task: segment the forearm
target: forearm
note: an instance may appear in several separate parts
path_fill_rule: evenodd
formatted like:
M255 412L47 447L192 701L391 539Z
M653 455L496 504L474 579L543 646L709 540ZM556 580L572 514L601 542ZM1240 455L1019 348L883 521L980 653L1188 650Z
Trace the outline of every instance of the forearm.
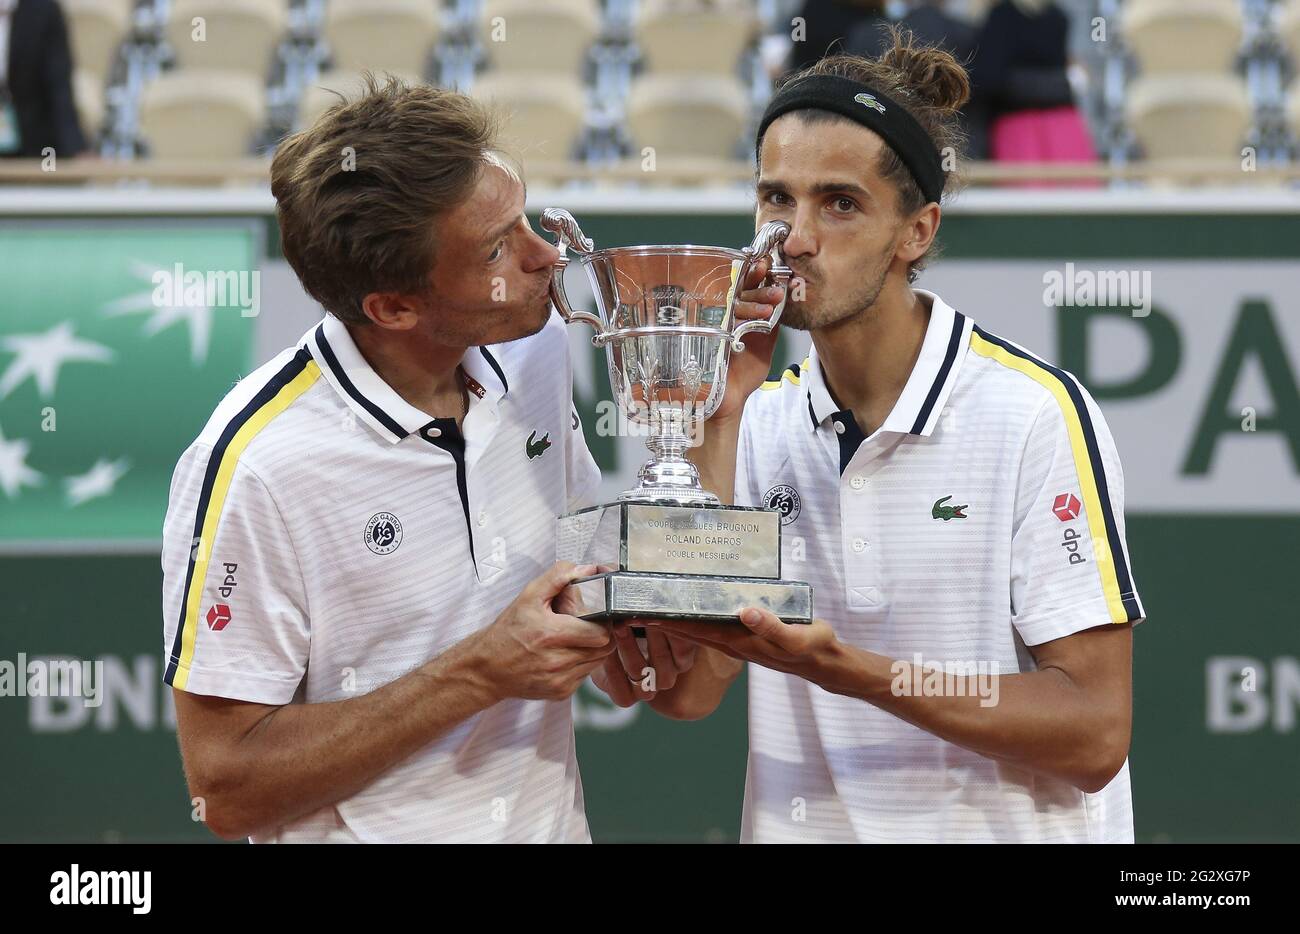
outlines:
M209 776L192 776L191 788L206 797L210 827L222 837L240 837L267 831L359 793L384 772L461 722L499 700L465 642L406 675L365 695L341 701L280 706L256 723L222 759L221 768Z
M648 702L652 708L665 717L678 720L695 720L708 716L717 708L730 685L740 674L744 663L715 649L699 646L695 663L689 670L678 675L675 685L670 690L660 691Z
M702 487L718 496L721 503L729 505L733 503L737 445L739 437L740 417L724 418L715 416L704 423L701 433L701 443L688 449L687 456L699 469Z
M1130 728L1129 718L1116 713L1117 707L1090 696L1061 669L1047 668L1032 672L978 676L935 675L916 665L840 644L832 661L824 665L816 680L825 690L862 699L945 740L981 754L1067 782L1085 791L1098 791L1117 772L1128 752ZM936 693L938 677L943 677L943 689Z

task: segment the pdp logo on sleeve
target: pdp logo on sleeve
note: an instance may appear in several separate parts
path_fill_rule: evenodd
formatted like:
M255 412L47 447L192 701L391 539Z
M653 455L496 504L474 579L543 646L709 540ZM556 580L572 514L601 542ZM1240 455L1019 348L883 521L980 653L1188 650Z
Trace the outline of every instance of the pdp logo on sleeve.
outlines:
M370 550L376 554L385 555L397 549L402 540L402 525L395 515L385 512L380 512L371 517L365 528L364 537L365 543Z
M1066 523L1073 522L1080 514L1082 507L1078 498L1072 493L1063 493L1056 496L1053 503L1052 511L1061 522ZM1069 564L1074 565L1088 562L1080 548L1083 537L1073 526L1066 526L1060 546L1066 549Z

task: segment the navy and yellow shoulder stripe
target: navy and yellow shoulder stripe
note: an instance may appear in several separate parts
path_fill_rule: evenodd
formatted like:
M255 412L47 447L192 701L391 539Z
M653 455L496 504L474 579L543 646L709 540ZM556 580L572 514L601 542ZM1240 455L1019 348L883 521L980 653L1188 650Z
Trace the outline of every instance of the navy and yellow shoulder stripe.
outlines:
M805 358L802 364L790 364L777 379L765 381L759 388L766 391L780 389L784 382L796 386L801 385L801 373L808 368L810 362L809 358Z
M227 424L211 448L198 500L191 552L179 611L179 620L164 677L166 683L182 690L186 688L193 659L200 617L203 586L220 520L237 462L248 445L270 422L313 385L321 375L319 366L304 346L271 378Z
M1111 619L1115 623L1131 622L1142 617L1143 613L1136 596L1114 513L1104 467L1092 419L1078 384L1068 373L1050 365L1022 349L975 326L970 337L970 348L973 352L1023 374L1049 391L1061 410L1067 429L1097 566Z

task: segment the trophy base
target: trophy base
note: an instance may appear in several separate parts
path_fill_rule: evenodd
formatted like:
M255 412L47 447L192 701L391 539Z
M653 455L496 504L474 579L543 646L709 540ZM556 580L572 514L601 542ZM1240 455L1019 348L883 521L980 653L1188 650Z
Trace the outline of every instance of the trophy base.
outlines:
M619 571L613 571L574 581L586 608L580 618L596 621L613 621L640 617L738 623L739 611L750 606L765 608L787 623L810 623L812 619L812 589L809 583L758 578Z

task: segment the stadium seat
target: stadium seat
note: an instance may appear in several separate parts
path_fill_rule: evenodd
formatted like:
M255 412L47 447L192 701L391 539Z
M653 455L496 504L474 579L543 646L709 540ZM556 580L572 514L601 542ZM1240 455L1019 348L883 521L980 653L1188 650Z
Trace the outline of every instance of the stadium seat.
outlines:
M1279 9L1277 28L1279 35L1291 58L1293 73L1300 74L1300 0L1291 0Z
M539 82L534 75L506 72L490 72L478 77L470 93L475 97L491 103L506 117L502 124L502 132L508 149L525 163L544 161L554 163L571 159L585 127L587 105L585 88L576 77L556 76Z
M1132 83L1127 104L1128 122L1148 158L1166 160L1193 158L1238 158L1251 118L1251 106L1244 81L1233 75L1180 74L1142 77Z
M181 68L217 69L247 72L262 80L268 75L273 53L285 30L287 15L283 0L174 0L165 29L165 35L175 54L177 63ZM196 41L197 19L202 20L202 41Z
M430 0L330 0L325 19L324 33L331 50L333 68L340 71L360 72L368 69L393 73L424 76L431 50L442 30L438 6Z
M82 69L99 76L101 82L107 78L118 49L125 35L129 21L133 0L61 0L70 36L71 49L75 68Z
M600 29L600 10L595 0L485 0L481 9L482 44L491 69L521 72L546 72L548 76L559 74L580 75L589 50Z
M653 147L658 156L671 155L733 159L749 114L749 102L744 88L738 79L714 75L672 75L646 74L635 79L628 96L627 109L628 127L638 154L645 147Z
M142 98L140 121L141 133L154 157L173 159L235 159L249 154L254 131L264 122L265 106L262 80L253 75L225 70L178 69L162 75L146 86Z
M1285 105L1286 119L1293 139L1300 147L1300 79L1293 83Z
M1236 0L1132 0L1124 8L1122 25L1125 42L1132 51L1143 74L1178 72L1226 72L1232 67L1241 44L1243 29L1243 16Z
M93 146L100 133L103 123L105 111L104 102L104 81L100 75L88 69L75 68L72 77L73 96L79 122L88 144Z
M742 53L753 43L760 25L753 4L737 0L706 2L699 0L644 0L639 9L635 24L635 39L650 70L655 72L735 74Z
M328 109L339 102L339 93L350 99L358 95L362 86L362 77L360 73L332 71L321 74L305 88L299 100L297 127L303 128L311 125ZM425 83L419 75L393 75L409 85L419 85ZM378 75L379 80L383 81L383 75Z

